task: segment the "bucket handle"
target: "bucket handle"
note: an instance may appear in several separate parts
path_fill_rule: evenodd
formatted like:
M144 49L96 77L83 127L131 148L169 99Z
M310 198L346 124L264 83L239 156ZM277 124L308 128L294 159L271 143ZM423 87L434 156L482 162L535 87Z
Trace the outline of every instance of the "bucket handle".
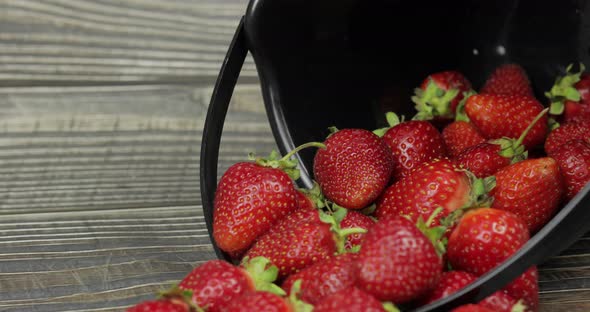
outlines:
M230 259L224 252L220 250L214 242L213 233L213 205L215 193L217 185L217 168L220 144L222 132L226 115L232 95L248 51L245 38L244 25L244 16L240 21L221 67L220 72L213 91L204 126L201 144L200 163L200 179L202 204L207 227L214 250L219 258Z

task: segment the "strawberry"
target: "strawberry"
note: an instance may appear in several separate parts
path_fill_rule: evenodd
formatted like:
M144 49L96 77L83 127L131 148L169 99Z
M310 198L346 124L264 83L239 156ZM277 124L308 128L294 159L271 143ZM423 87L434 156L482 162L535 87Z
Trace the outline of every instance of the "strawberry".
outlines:
M361 229L340 229L340 223L346 213L346 209L339 209L331 216L321 211L301 212L310 209L299 209L292 218L286 217L291 221L298 221L294 223L286 221L279 222L257 240L245 255L251 258L262 256L267 258L279 268L279 279L282 279L314 263L328 258L338 252L344 252L345 239L347 235L365 231Z
M288 277L284 282L282 286L287 293L291 293L292 284L299 279L301 282L301 290L299 293L299 298L304 301L314 305L322 301L325 297L347 288L353 286L356 279L355 270L355 262L357 255L350 253L344 253L344 254L333 256L324 260L319 261Z
M297 208L296 190L290 177L284 170L272 167L278 166L277 153L272 153L269 161L260 159L255 162L240 162L233 165L226 171L220 180L214 199L214 211L213 236L219 248L229 253L240 253L248 248L258 236L267 231L270 226L277 220L283 217ZM289 162L285 167L291 170L297 165L293 162Z
M550 91L545 93L550 101L550 114L560 116L560 122L569 122L578 117L582 117L583 119L590 120L590 75L584 73L585 68L583 64L580 64L580 71L576 73L572 71L573 63L566 68L566 75L558 77L555 82Z
M477 279L475 275L467 272L456 270L458 271L448 271L443 273L437 285L423 297L419 301L420 305L425 305L446 297L458 291L471 283Z
M477 177L481 178L493 175L502 168L527 158L528 153L522 145L524 139L537 121L545 115L548 109L545 109L533 120L523 132L518 139L505 138L493 140L470 147L459 154L455 160L456 164L461 167L467 169Z
M526 271L505 287L503 289L508 295L512 297L523 301L526 311L530 312L534 312L538 311L539 305L539 293L538 276L538 272L537 267L533 266Z
M349 287L349 288L341 290L329 296L317 304L314 308L313 312L375 312L386 311L383 307L382 303L374 297L368 293L355 287Z
M590 144L590 122L576 122L574 123L566 123L551 131L548 136L544 146L545 151L549 156L558 150L560 146L572 140L583 140L589 144Z
M503 137L514 138L519 136L543 109L543 107L538 101L531 97L515 95L479 94L471 96L466 100L465 111L470 120L481 132L487 139L499 139ZM543 116L534 126L529 132L523 140L523 145L529 149L543 142L548 130L547 121L547 117Z
M178 300L164 299L158 300L153 300L142 302L125 310L128 312L186 312L193 311L187 304L183 302Z
M490 142L486 142L471 147L463 151L455 160L456 165L461 168L465 168L474 174L476 177L481 178L490 176L496 173L500 169L509 165L513 162L519 161L525 159L524 149L519 153L510 157L501 156L502 150L501 145Z
M358 274L356 286L380 300L388 300L396 303L404 303L419 297L435 286L442 273L442 260L432 242L409 220L399 215L381 219L367 232L358 256Z
M552 216L558 207L564 190L562 178L557 162L553 158L547 157L542 158L530 159L519 162L506 167L500 170L496 174L496 185L489 193L494 199L492 207L509 211L517 215L526 223L530 233L534 233L542 227Z
M526 225L519 217L507 211L489 208L478 208L466 212L450 235L447 247L447 258L453 269L462 270L480 276L504 261L529 240L529 234Z
M428 304L451 295L475 281L477 277L470 273L462 271L448 271L443 274L439 282L433 290L420 300L421 305ZM517 300L511 297L503 291L500 290L479 302L478 305L483 306L498 312L511 312L513 308L517 303Z
M404 176L414 168L425 162L438 158L445 157L446 153L444 142L440 133L430 122L415 120L404 122L400 122L399 118L393 113L390 112L385 115L390 127L383 128L373 131L381 137L390 150L394 165L393 176L396 180Z
M476 304L466 304L468 305L463 305L452 310L450 311L453 312L497 312L494 310L492 310L486 307Z
M223 307L222 312L256 312L260 311L269 312L290 312L294 311L288 301L278 295L267 292L257 291L259 292L249 292L233 300Z
M488 78L483 87L481 88L480 93L485 94L496 94L511 95L534 96L530 85L530 81L524 69L520 65L514 64L505 64L496 68Z
M217 311L218 307L243 294L257 289L281 294L285 293L280 288L272 283L277 277L277 268L273 266L269 265L269 260L261 257L258 258L246 259L242 262L242 267L234 266L227 262L220 260L210 260L192 270L178 285L178 290L174 289L165 294L168 296L177 294L181 291L190 291L192 294L192 303L197 306L203 308L207 308L207 311Z
M507 294L504 290L499 290L494 293L478 303L479 305L493 310L497 312L514 312L519 311L521 312L525 310L524 304L520 301Z
M444 71L429 75L421 84L419 88L415 89L415 94L411 99L416 104L415 107L418 112L414 119L422 120L443 119L454 119L456 109L459 103L463 98L465 92L469 92L472 88L471 84L464 75L457 71Z
M357 211L349 211L343 219L340 225L342 229L353 228L360 228L368 230L376 223L372 218L365 215ZM345 246L345 250L352 250L356 246L360 246L365 234L363 233L358 233L347 236Z
M315 177L325 197L336 204L349 209L361 209L373 202L387 185L393 169L393 163L389 150L379 137L369 131L361 129L344 129L332 133L325 141L326 149L321 149L315 154L313 169Z
M457 169L449 159L442 159L424 163L418 167L407 176L396 182L387 189L378 201L375 216L380 219L388 216L401 215L410 217L415 222L421 215L423 219L428 219L437 207L444 207L443 211L434 220L433 225L438 225L441 218L460 208L473 206L483 191L478 188L473 188L468 174L463 170Z
M456 157L467 148L485 142L486 140L477 128L476 128L469 122L459 120L451 123L443 129L442 136L449 154L452 158Z
M565 192L565 198L570 201L590 180L590 144L582 140L572 140L558 148L558 150L549 155L556 160L559 166L561 172L564 178Z

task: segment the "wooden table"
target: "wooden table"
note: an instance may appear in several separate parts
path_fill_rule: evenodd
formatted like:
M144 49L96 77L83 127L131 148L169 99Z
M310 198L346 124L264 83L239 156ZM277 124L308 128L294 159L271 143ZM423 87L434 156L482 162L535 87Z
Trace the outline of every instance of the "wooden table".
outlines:
M196 265L214 257L203 218L199 189L199 151L203 122L212 87L233 31L246 5L246 0L172 1L140 0L64 0L24 1L0 1L0 182L0 311L120 311L177 281ZM233 162L243 160L249 151L268 153L275 145L264 111L253 62L248 59L234 97L225 127L219 169L220 174ZM590 311L590 246L586 237L562 255L549 260L541 269L542 311Z

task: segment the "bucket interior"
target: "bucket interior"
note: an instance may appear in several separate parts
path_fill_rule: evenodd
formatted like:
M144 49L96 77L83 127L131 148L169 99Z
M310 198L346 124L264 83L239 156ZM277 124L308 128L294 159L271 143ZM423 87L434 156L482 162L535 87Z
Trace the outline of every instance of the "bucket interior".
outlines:
M493 69L502 63L517 63L523 66L529 75L537 98L543 103L547 102L543 93L549 90L556 76L564 71L568 64L581 61L590 66L590 5L583 1L487 1L468 0L454 1L406 1L378 0L314 1L290 0L282 1L259 0L250 2L245 25L248 44L256 62L261 79L266 108L277 143L283 153L300 144L311 141L323 141L328 133L328 126L374 129L385 125L384 113L391 110L410 119L415 113L410 97L414 90L429 73L446 70L460 70L471 82L477 91ZM304 174L311 175L312 162L315 151L308 150L300 153ZM304 184L310 183L309 177L304 177Z

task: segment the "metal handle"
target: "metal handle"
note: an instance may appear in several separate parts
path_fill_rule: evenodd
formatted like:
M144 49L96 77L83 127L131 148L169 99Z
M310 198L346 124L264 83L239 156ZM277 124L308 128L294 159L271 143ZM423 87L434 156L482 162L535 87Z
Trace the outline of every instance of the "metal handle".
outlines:
M233 92L243 64L248 51L245 38L244 29L244 18L242 17L233 38L223 63L217 80L215 85L205 121L201 145L200 164L200 179L202 203L207 227L215 251L218 257L228 260L230 259L224 252L220 250L214 242L213 233L213 204L217 183L217 170L220 142L225 118Z

